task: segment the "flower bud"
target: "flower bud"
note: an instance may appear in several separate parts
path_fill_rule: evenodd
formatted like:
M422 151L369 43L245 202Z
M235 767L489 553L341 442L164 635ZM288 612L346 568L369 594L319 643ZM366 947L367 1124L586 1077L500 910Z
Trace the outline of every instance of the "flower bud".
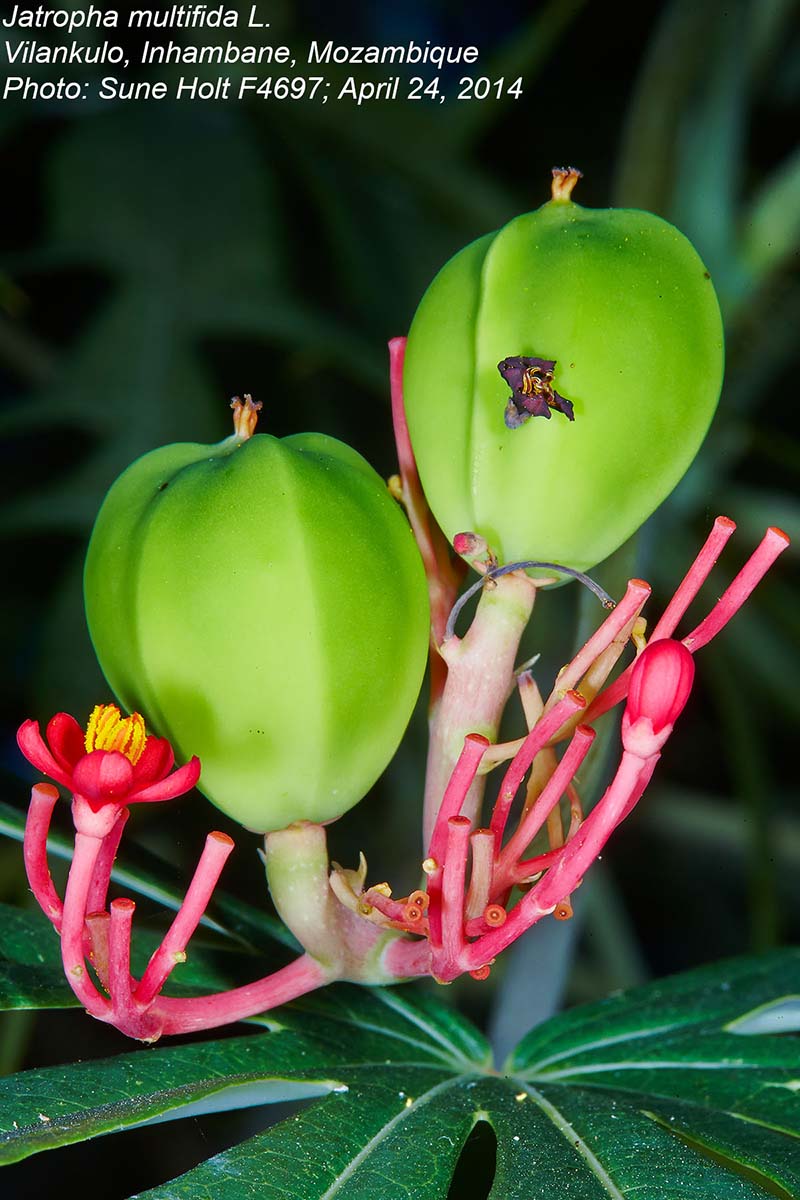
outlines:
M181 758L197 754L203 764L199 787L215 804L244 825L264 833L298 820L330 821L363 797L394 753L413 709L425 668L429 623L427 592L421 560L404 516L373 469L347 445L316 433L279 439L246 431L217 445L179 444L161 448L136 461L112 487L97 518L86 561L85 592L88 625L102 670L125 708L143 713L149 725L172 742Z
M537 559L586 570L616 549L671 491L696 455L715 409L722 379L723 341L719 308L707 270L688 241L666 221L643 211L583 209L568 198L577 173L560 172L551 202L468 245L441 269L422 300L410 330L404 369L404 396L410 436L427 500L449 540L465 529L484 536L501 562Z
M687 703L693 685L695 669L692 655L681 642L668 638L649 643L634 664L622 726L622 739L625 750L644 758L658 752L671 732L675 721Z

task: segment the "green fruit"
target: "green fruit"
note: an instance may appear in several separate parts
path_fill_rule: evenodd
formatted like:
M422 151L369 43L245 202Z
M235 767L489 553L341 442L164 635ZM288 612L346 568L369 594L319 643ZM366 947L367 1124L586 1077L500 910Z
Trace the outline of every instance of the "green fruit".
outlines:
M585 570L617 549L672 490L695 456L716 408L723 372L723 332L717 299L704 265L686 238L664 220L640 210L587 210L568 200L575 174L564 193L537 210L470 244L444 266L421 301L409 334L404 373L405 402L411 440L429 505L450 541L462 530L482 534L504 563L534 558ZM556 410L548 421L535 416L513 429L503 422L509 390L497 367L511 355L556 360L553 388L574 404L574 422Z
M413 709L425 668L429 622L427 591L421 560L404 516L375 472L352 448L319 433L277 439L271 436L233 437L214 446L187 443L167 446L139 458L112 487L96 520L85 567L85 600L90 633L105 676L124 707L142 712L157 733L170 739L181 759L197 753L202 761L201 789L218 807L249 828L262 832L282 828L301 818L324 823L344 813L366 793L393 755Z

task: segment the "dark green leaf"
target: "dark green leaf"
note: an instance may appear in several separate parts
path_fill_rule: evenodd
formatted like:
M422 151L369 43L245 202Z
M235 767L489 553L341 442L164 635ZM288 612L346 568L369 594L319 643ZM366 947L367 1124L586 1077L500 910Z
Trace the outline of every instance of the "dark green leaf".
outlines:
M800 1030L800 952L787 951L695 971L555 1017L526 1037L500 1075L490 1068L485 1040L462 1018L412 988L373 990L338 987L278 1011L267 1034L181 1047L161 1047L94 1063L22 1073L0 1086L0 1115L7 1161L145 1121L285 1098L324 1096L318 1103L174 1180L140 1195L151 1200L249 1200L252 1195L317 1200L338 1196L345 1200L445 1200L461 1148L478 1121L490 1123L497 1137L497 1165L491 1200L676 1200L762 1200L765 1193L791 1200L800 1188L798 1089L800 1041L783 1035Z

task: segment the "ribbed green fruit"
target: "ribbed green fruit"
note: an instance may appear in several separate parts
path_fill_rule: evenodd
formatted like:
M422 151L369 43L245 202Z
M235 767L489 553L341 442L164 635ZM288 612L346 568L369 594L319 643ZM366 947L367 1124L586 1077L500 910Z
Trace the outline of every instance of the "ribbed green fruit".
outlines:
M723 373L723 332L718 304L707 270L688 240L666 221L640 210L588 210L560 197L467 246L443 267L423 298L410 330L404 370L405 401L410 434L427 500L449 539L466 530L482 534L504 562L536 558L585 570L611 553L639 526L675 486L695 456L715 410ZM574 404L574 422L555 410L548 421L535 416L518 428L507 429L503 418L510 391L497 366L511 355L556 360L553 388Z
M413 709L425 667L429 622L427 591L420 557L404 517L377 474L356 452L337 440L316 433L279 439L265 435L228 439L217 445L175 444L150 452L127 469L108 493L94 527L84 572L87 620L99 662L116 696L128 710L141 712L157 733L170 739L180 758L198 754L202 763L201 790L220 808L248 828L262 832L282 828L296 820L328 821L344 813L365 794L392 757Z

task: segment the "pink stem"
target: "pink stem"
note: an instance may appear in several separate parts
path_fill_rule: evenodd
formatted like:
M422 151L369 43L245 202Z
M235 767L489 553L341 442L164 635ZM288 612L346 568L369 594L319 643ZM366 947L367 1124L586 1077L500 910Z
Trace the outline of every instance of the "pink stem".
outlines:
M226 861L234 847L233 839L221 832L215 831L207 836L204 849L182 904L161 944L152 956L136 992L137 1003L149 1004L158 993L177 963L185 961L185 949L201 918L210 900Z
M559 860L563 853L563 845L529 859L523 860L511 865L509 874L513 874L512 883L520 883L528 881L532 875L539 874L553 865Z
M84 930L87 900L96 861L102 845L101 839L78 832L75 837L75 846L66 889L62 921L61 936L62 960L67 980L76 996L93 1016L104 1017L109 1011L109 1002L100 995L89 977L84 958Z
M398 937L389 944L382 958L382 965L389 975L398 980L431 976L433 969L433 953L430 941Z
M474 618L463 639L455 635L446 640L440 649L448 669L445 689L430 716L430 734L425 783L423 845L429 844L441 800L466 736L470 733L479 733L496 743L501 717L515 685L515 664L520 639L528 622L536 595L536 583L523 573L514 572L499 578L483 590ZM485 777L482 772L474 781L464 802L463 812L476 822L485 789Z
M404 905L390 897L384 895L371 889L367 889L363 896L364 902L374 908L388 919L400 922L404 921Z
M496 887L500 890L510 885L517 876L516 865L518 858L530 844L545 822L552 808L560 801L573 777L591 747L596 733L586 726L579 726L553 774L541 793L501 852L495 875Z
M434 969L437 976L443 978L454 977L451 973L460 974L459 962L466 945L464 933L464 909L466 872L470 832L470 821L467 817L453 816L448 822L446 854L443 869L441 912L441 939L442 959L441 970L437 961L439 955L435 956Z
M142 1011L135 1006L132 991L130 968L130 950L132 923L136 904L128 898L118 898L111 903L108 933L108 989L113 1009L112 1022L131 1036L142 1036L134 1031L141 1021Z
M547 712L537 723L524 740L520 749L512 761L504 777L491 819L490 826L499 845L503 835L512 803L526 773L537 753L554 737L568 719L587 705L580 693L570 691Z
M710 574L717 561L722 550L736 529L736 523L724 516L718 516L707 539L650 635L649 641L671 637L689 606Z
M711 640L739 609L778 556L789 545L789 539L781 530L770 527L756 550L706 618L682 641L692 653ZM722 549L736 528L735 523L725 516L717 518L705 543L648 639L648 643L672 636L680 620L708 577ZM626 697L634 664L630 664L614 683L595 699L585 717L591 723Z
M730 620L741 607L777 558L789 546L789 538L781 529L769 527L759 545L707 616L694 630L683 639L683 643L692 653L707 644Z
M459 815L466 794L474 779L484 755L489 746L488 739L478 734L468 734L464 740L463 748L450 777L439 808L427 855L439 864L448 838L447 830L450 818Z
M465 915L467 919L477 918L481 915L489 902L492 887L495 851L495 835L488 829L475 830L470 836L471 854L471 872L465 908Z
M335 976L309 955L304 954L293 962L261 980L229 991L205 997L180 999L160 996L150 1011L157 1011L162 1022L161 1033L168 1035L190 1033L245 1019L267 1011L333 981Z
M434 519L425 499L409 435L403 397L403 369L407 338L398 336L389 342L392 415L404 503L409 520L423 560L428 586L431 610L431 704L435 703L443 690L447 669L438 652L438 648L443 639L448 614L455 600L460 582L467 567L452 556L449 545Z
M625 626L638 615L651 592L651 588L645 581L634 579L628 582L625 594L611 613L585 644L574 658L559 674L553 696L560 694L569 689L575 688L597 658L618 636ZM545 706L546 710L554 706L552 696Z
M671 637L680 621L714 567L722 550L736 528L735 522L724 516L719 516L716 520L704 544L650 635L649 641ZM632 662L614 683L593 702L587 714L587 721L592 721L613 707L626 696L633 666Z
M632 798L641 796L643 789L639 787L642 774L646 771L651 775L659 756L656 754L645 760L624 750L617 772L605 795L583 823L574 838L565 846L559 862L532 890L538 904L548 907L555 904L577 886L588 868L601 851L607 840L625 814L630 811Z
M32 786L31 799L26 821L23 848L25 867L31 889L42 910L56 929L60 928L63 911L62 902L53 885L47 858L47 838L53 811L59 797L58 789L49 784L42 783Z
M442 927L442 868L448 842L449 820L459 815L466 796L476 775L483 756L489 744L488 739L480 735L468 734L464 740L463 748L448 782L437 815L430 843L426 868L430 871L427 888L429 899L428 917L431 939L435 945L441 945Z
M109 975L109 936L110 914L105 911L87 912L85 923L89 942L89 957L92 965L103 987L108 991Z
M646 761L625 751L616 775L603 798L583 824L574 839L561 848L559 860L547 873L518 903L502 926L484 935L469 946L462 959L463 970L477 969L490 961L542 917L551 914L558 902L575 890L588 868L600 852L626 807Z
M660 758L660 754L656 753L646 760L637 781L625 806L618 815L614 828L616 828L628 817L640 800L650 781ZM586 818L580 828L590 819Z
M118 818L111 830L103 839L87 897L87 913L96 913L105 911L108 888L112 870L123 831L129 816L129 809L124 808L120 810Z

